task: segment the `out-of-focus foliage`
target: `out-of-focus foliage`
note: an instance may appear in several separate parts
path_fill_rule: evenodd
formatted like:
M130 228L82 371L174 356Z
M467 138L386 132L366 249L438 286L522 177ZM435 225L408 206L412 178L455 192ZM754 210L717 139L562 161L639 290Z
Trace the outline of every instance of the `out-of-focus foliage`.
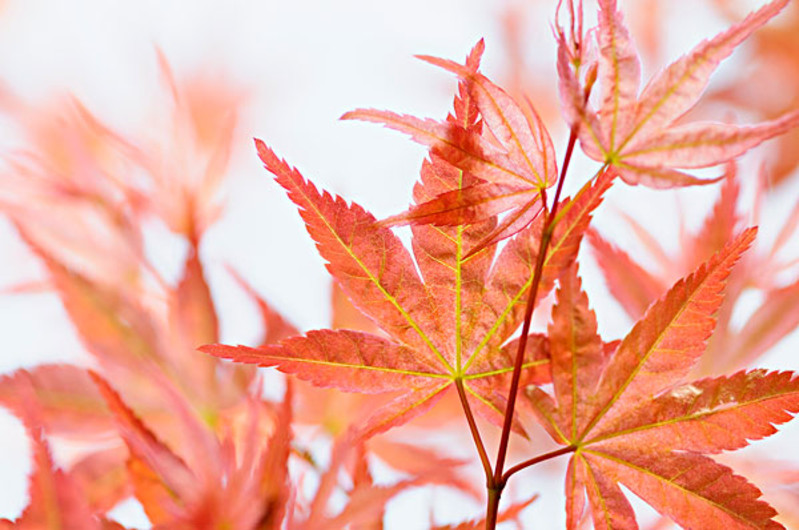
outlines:
M482 40L463 63L423 56L459 78L452 111L441 121L366 109L344 115L397 128L429 148L409 211L379 222L363 207L321 190L258 140L256 153L299 210L333 280L330 330L300 330L232 266L220 267L251 301L261 325L261 340L250 346L220 345L220 322L225 316L209 278L217 263L203 256L204 241L225 210L230 163L249 90L222 76L176 74L161 51L154 53L163 96L144 110L155 118L146 131L121 132L90 110L91 104L65 95L37 105L5 89L0 95L1 112L20 131L22 147L6 153L0 175L0 209L44 273L8 290L8 297L46 289L58 296L88 356L86 365L44 364L0 376L0 403L21 420L32 444L28 507L14 520L0 519L0 528L122 529L110 514L123 500L136 499L154 529L382 529L390 503L419 487L445 487L479 505L486 480L465 467L461 446L471 451L464 411L473 437L491 440L504 418L516 350L523 358L512 458L529 462L545 450L544 431L571 456L566 474L567 528L639 528L621 483L661 513L657 529L674 522L689 528L779 528L799 524L798 463L757 454L717 455L768 436L799 411L799 379L792 373L751 369L757 360L799 327L796 249L799 203L778 222L765 215L769 199L796 181L799 8L785 0L774 0L747 17L732 0L707 0L707 6L730 20L730 29L702 42L640 87L641 63L663 53L664 4L652 0L619 7L614 0L598 0L597 25L584 21L581 1L547 6L553 21L557 73L546 79L527 69L521 24L528 8L519 1L500 10L510 74L489 79L481 72ZM718 182L719 197L698 231L680 229L679 252L670 252L633 217L625 218L639 245L591 227L604 199L622 182L661 188ZM577 269L584 234L611 293L635 324L622 340L603 340ZM555 204L550 198L558 177L556 123L572 133L568 154L577 142L597 166L591 175L569 175L577 192ZM527 296L536 280L539 300L558 285L548 327L519 340ZM180 248L179 271L167 279L147 247L153 224L167 231ZM747 66L704 94L714 68L748 39ZM759 174L743 174L738 155L779 134ZM525 488L500 514L499 521L515 521L530 504L550 501ZM717 119L732 110L758 125L684 121L688 111ZM443 526L430 515L430 528L479 529L487 524L469 508L460 515L465 523ZM741 323L734 316L742 300L755 291L762 301ZM683 171L727 163L720 179L703 179ZM411 224L410 252L388 226ZM775 234L756 246L751 211L760 213L761 231ZM762 94L746 80L771 78L778 91ZM63 441L81 448L72 459L52 456ZM750 203L741 188L754 181L759 194ZM533 270L549 236L537 281ZM254 365L276 367L283 374L259 372ZM280 284L281 278L258 278L258 285Z

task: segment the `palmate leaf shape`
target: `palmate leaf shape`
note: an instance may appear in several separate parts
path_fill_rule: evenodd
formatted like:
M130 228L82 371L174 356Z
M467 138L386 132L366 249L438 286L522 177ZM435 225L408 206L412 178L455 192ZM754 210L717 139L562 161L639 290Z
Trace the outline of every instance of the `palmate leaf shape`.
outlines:
M770 529L783 527L772 519L777 513L760 498L760 490L704 454L737 449L776 432L774 425L789 421L799 409L799 378L792 373L757 370L687 383L683 379L697 361L714 327L714 315L722 300L725 281L735 263L755 238L755 229L748 229L690 275L677 282L666 295L653 305L609 356L596 332L596 319L581 288L575 265L562 275L550 331L554 397L535 387L526 393L555 441L575 448L566 477L568 529L578 528L587 495L596 529L637 529L633 511L618 484L623 484L657 510L685 528L718 529Z
M500 87L479 72L479 62L485 46L481 39L473 49L464 65L449 60L427 56L418 56L423 60L456 74L461 79L455 114L450 114L444 122L370 109L361 109L345 113L341 119L355 119L379 123L408 134L416 141L431 148L431 154L477 178L472 183L443 191L412 206L408 211L381 221L386 225L414 224L457 225L483 221L503 212L510 211L500 225L486 235L469 250L470 255L497 241L511 236L530 224L542 209L541 192L556 182L557 170L554 149L549 133L529 100L518 102ZM459 103L468 102L469 108L457 109ZM478 111L481 121L475 124Z
M328 262L327 268L358 308L373 319L391 338L348 330L318 330L282 341L280 345L258 347L210 345L200 349L213 355L263 366L273 366L318 385L361 393L400 392L400 396L378 411L362 427L366 437L404 422L429 407L456 383L462 384L478 413L498 424L505 406L497 398L509 379L515 350L503 346L521 323L543 224L540 219L511 239L491 267L495 246L490 247L466 261L462 260L468 242L476 240L492 229L492 223L455 227L414 226L414 253L425 282L418 275L411 257L396 237L360 207L322 193L259 141L259 156L296 203L321 254ZM604 173L595 182L586 184L573 200L565 200L544 267L541 292L549 291L560 270L575 258L582 235L614 175ZM426 162L417 195L434 193L441 181L456 185L458 170L444 163ZM524 365L527 382L539 381L547 356L543 336L532 334Z
M651 79L639 96L640 70L639 57L614 0L600 0L599 23L596 33L599 47L598 72L600 91L597 110L584 100L584 92L571 65L567 64L567 43L561 31L559 38L559 70L565 114L578 123L581 146L590 158L615 166L626 183L662 188L713 182L697 178L673 168L700 168L713 166L733 158L766 140L789 130L799 124L799 112L792 112L773 120L750 126L703 122L675 124L677 120L695 105L718 64L755 30L763 25L782 10L789 0L774 0L735 25L711 39L704 41Z
M511 239L495 260L496 246L491 246L465 260L466 251L496 228L496 219L458 226L413 225L414 261L397 237L359 206L322 192L279 158L261 140L256 140L259 156L297 206L329 270L356 307L373 320L389 337L348 330L318 330L282 341L279 345L259 347L210 345L200 349L208 353L240 362L271 366L322 386L363 393L399 392L399 396L377 410L362 427L362 434L367 437L402 423L425 410L455 385L463 391L479 414L498 424L505 406L500 393L510 379L515 351L506 342L520 326L543 228L541 217ZM562 201L559 219L544 266L540 292L549 291L561 269L573 260L593 212L613 178L613 173L603 173L593 182L587 183L574 199ZM422 176L413 193L418 205L442 194L467 187L476 181L474 176L453 166L434 151L422 167ZM534 382L542 375L547 353L542 335L533 335L524 357L525 381ZM477 104L462 81L460 97L456 98L454 118L464 131L476 130Z

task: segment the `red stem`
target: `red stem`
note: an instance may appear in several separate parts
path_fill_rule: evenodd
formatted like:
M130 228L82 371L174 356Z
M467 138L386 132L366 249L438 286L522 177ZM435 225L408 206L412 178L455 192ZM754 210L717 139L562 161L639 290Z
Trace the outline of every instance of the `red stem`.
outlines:
M515 403L518 392L522 366L530 327L548 247L554 230L554 223L566 174L577 139L577 127L572 127L552 206L547 216L541 238L531 286L525 311L525 315L513 370L504 419L493 479L489 484L489 503L486 520L486 529L491 530L495 529L499 502L504 485L503 478L503 473L509 442L515 408Z
M456 379L455 384L461 404L465 414L469 427L472 436L485 472L487 487L491 487L493 478L491 464L472 412L468 400L463 383L462 379Z
M510 468L502 477L502 484L505 484L512 475L526 468L547 460L566 454L576 451L577 446L571 445L557 450L546 453L520 463Z

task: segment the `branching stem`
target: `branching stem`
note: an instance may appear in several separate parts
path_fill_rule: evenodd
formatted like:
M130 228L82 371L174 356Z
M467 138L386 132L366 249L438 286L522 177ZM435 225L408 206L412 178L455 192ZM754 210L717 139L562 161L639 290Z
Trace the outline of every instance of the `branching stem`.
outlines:
M566 174L577 139L577 126L573 126L571 130L552 206L547 215L539 246L530 292L528 296L524 319L518 348L515 359L504 418L503 427L493 474L493 480L489 481L489 503L487 508L486 525L486 530L494 530L498 513L498 507L504 485L504 466L507 453L515 408L515 403L518 393L523 361L534 308L536 304L539 287L548 248L553 232L561 194Z
M578 446L572 445L537 456L520 463L512 467L505 472L502 477L501 484L505 484L511 476L520 471L534 465L553 458L576 451Z

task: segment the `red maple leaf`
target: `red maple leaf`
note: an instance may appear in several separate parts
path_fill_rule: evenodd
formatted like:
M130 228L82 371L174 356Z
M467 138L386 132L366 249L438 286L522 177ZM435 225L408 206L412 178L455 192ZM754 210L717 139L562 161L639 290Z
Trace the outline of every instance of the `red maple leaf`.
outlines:
M581 288L575 265L562 276L550 332L554 397L532 386L527 394L549 432L558 443L575 449L566 475L568 528L576 528L582 516L586 491L596 528L637 528L633 511L618 484L625 486L680 525L690 528L783 528L772 519L776 511L759 499L761 492L731 470L704 455L742 448L749 440L763 438L776 432L774 425L789 421L799 409L799 378L790 372L744 371L728 376L685 382L685 377L701 355L715 324L713 316L721 304L725 281L736 261L754 240L755 229L748 229L690 275L677 282L666 295L653 305L613 352L604 347L596 331L596 319Z
M361 109L345 113L342 119L356 119L380 123L388 127L410 134L414 140L430 147L432 159L440 158L464 172L462 185L419 200L406 212L381 221L384 225L414 224L458 225L483 221L508 210L508 216L469 250L467 257L500 240L511 236L530 224L542 209L542 191L554 184L557 173L554 149L548 131L529 100L520 103L478 71L480 58L484 47L482 39L472 50L464 66L449 60L427 56L418 56L423 60L454 73L460 78L459 95L455 101L455 115L449 115L444 122L370 109Z
M371 317L390 338L351 330L318 330L282 341L280 345L258 347L211 345L201 349L214 355L263 366L273 366L318 385L365 393L400 392L400 396L377 412L363 428L370 435L403 422L425 409L452 387L461 385L476 409L491 421L501 421L503 406L498 400L512 370L515 341L508 341L520 325L543 224L540 219L514 237L492 263L496 247L492 246L464 261L463 257L469 242L478 240L493 228L493 222L455 227L414 226L414 251L423 282L410 255L390 230L377 224L375 218L356 205L320 192L258 141L259 156L298 206L321 255L328 261L327 268L360 311ZM573 200L565 200L544 269L543 292L550 288L559 270L573 260L592 213L614 177L605 173L594 183L588 183ZM440 185L457 186L459 170L436 162L425 164L417 196L432 196ZM540 376L533 368L547 363L541 335L533 335L525 363L528 381Z

